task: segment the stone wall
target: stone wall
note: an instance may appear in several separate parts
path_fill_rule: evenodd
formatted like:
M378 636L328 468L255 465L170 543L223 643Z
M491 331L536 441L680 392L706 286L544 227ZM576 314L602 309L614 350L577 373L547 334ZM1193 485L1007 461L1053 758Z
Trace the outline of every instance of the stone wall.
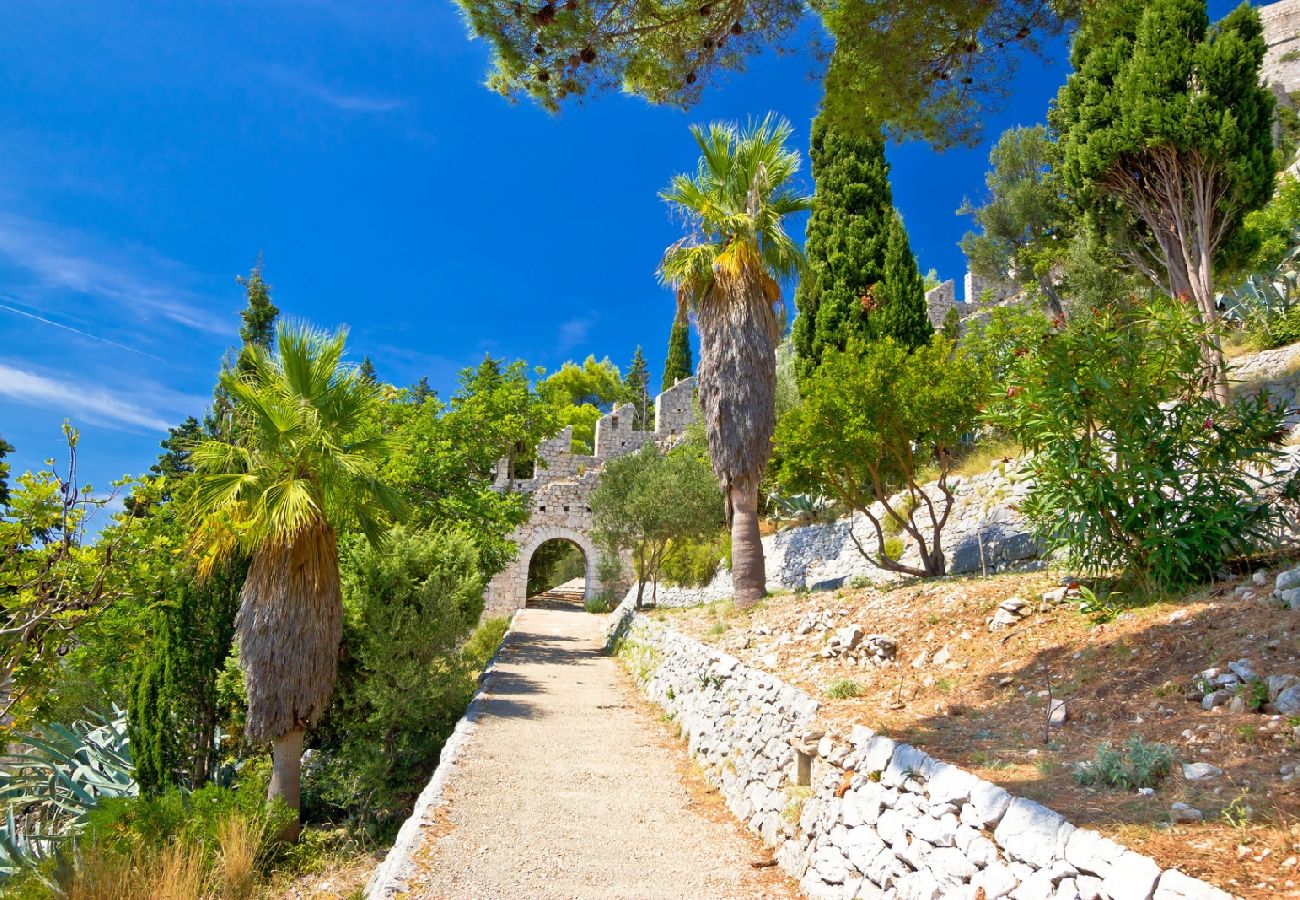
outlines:
M529 567L534 551L547 540L569 540L582 550L585 560L584 596L589 599L605 587L598 578L598 552L591 537L592 515L589 501L605 461L634 452L649 442L658 442L666 446L680 439L693 418L695 379L685 379L655 398L655 431L649 432L634 429L634 406L626 403L599 419L596 426L594 455L575 454L572 449L572 427L539 444L532 476L526 479L513 478L508 459L497 462L494 490L520 492L530 495L531 511L528 521L514 530L509 538L519 547L518 558L489 582L485 604L485 615L504 615L525 605Z
M1300 91L1300 0L1281 0L1258 9L1264 28L1264 34L1268 47L1262 71L1262 80L1277 91L1289 94Z
M941 329L950 309L960 309L956 299L956 283L950 279L925 293L925 299L928 318L933 328L937 331Z
M1160 900L1229 898L1222 890L1159 865L1089 830L1076 828L1053 811L860 726L847 735L827 733L817 722L818 703L803 692L639 614L633 617L621 649L648 697L666 711L685 738L688 751L734 814L775 851L777 861L813 898L931 900L943 897L1027 900Z

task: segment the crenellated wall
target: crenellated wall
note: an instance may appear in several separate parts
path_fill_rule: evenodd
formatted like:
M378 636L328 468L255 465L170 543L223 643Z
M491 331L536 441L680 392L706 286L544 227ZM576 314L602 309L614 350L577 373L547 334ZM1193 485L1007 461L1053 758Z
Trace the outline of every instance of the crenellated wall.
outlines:
M630 404L622 405L600 419L596 426L594 455L575 454L572 449L572 428L567 428L538 446L533 475L526 479L512 478L507 458L497 463L494 490L529 494L532 509L528 521L514 530L509 538L519 546L519 556L488 584L485 607L488 615L502 615L525 606L528 572L533 553L546 541L556 539L569 540L582 550L585 560L585 597L591 598L603 588L598 579L598 552L590 535L592 516L589 499L597 484L605 461L634 452L651 441L667 446L680 439L693 418L695 379L685 379L655 398L655 431L634 430L634 407Z

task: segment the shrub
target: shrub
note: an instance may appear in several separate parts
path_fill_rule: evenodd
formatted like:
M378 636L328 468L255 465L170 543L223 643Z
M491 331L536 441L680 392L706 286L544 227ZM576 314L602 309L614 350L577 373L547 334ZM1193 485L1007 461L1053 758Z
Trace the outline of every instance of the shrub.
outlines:
M1083 786L1100 786L1128 790L1156 787L1172 770L1177 757L1172 747L1158 743L1146 743L1136 734L1120 749L1107 742L1097 744L1094 759L1077 764L1074 771L1076 781Z
M887 538L884 542L882 550L885 557L890 560L896 562L901 558L906 548L904 538L897 536Z
M379 551L359 541L344 546L342 557L345 618L344 646L346 653L335 698L320 732L318 755L304 768L304 809L313 821L344 818L370 836L383 837L406 816L420 788L436 766L440 751L473 694L478 673L499 642L504 626L494 619L476 626L483 609L484 576L479 568L477 544L466 530L415 530L396 528Z
M714 535L697 538L683 538L670 540L660 570L661 580L666 584L685 587L703 587L709 584L716 574L724 555L724 533L720 531Z
M1284 411L1273 407L1263 394L1221 406L1203 392L1214 376L1214 366L1202 356L1203 331L1193 308L1169 298L1141 302L1132 298L1046 331L1020 349L1009 390L989 411L990 420L1011 433L1032 455L1029 465L1035 482L1022 508L1049 549L1064 551L1071 569L1096 573L1122 569L1148 589L1176 589L1196 581L1231 557L1252 551L1271 536L1281 514L1260 496L1274 485L1262 474L1277 454Z
M830 699L847 699L861 696L863 689L862 685L853 679L837 679L829 684L824 692Z
M613 607L611 594L607 591L602 591L591 597L584 600L584 608L586 612L594 614L604 614L609 612Z
M784 487L810 493L825 492L843 508L860 512L871 522L877 536L874 554L853 537L860 554L878 568L920 576L942 575L947 570L940 539L955 500L948 479L962 435L975 424L985 378L966 355L939 336L914 351L887 340L864 345L854 342L844 351L828 352L803 387L803 403L778 424L776 444L783 460L781 479ZM919 550L920 566L904 565L887 555L885 525L892 521ZM900 504L899 493L909 500ZM932 472L937 480L927 484ZM885 511L876 513L878 502Z

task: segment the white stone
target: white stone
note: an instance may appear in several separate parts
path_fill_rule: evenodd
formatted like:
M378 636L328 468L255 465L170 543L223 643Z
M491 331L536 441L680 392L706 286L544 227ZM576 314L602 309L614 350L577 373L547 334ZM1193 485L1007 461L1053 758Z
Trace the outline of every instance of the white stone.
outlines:
M1115 900L1147 900L1151 897L1161 873L1157 864L1148 857L1126 850L1111 866L1110 873L1103 878L1103 892Z
M1289 716L1300 713L1300 684L1296 684L1282 691L1273 702L1273 706L1278 714Z
M1154 894L1154 900L1231 900L1230 894L1201 880L1190 877L1173 868L1162 873Z
M1186 823L1191 823L1203 821L1205 815L1202 811L1183 802L1176 802L1171 805L1171 813L1175 822Z
M1035 872L1035 873L1021 883L1011 894L1012 900L1051 900L1055 892L1055 887L1049 875L1045 872Z
M959 884L971 878L976 872L976 867L959 851L953 847L939 847L929 852L926 858L926 862L931 872L941 881L953 884Z
M1209 780L1223 775L1223 770L1209 763L1204 762L1182 763L1182 775L1185 780L1195 782Z
M863 749L862 766L864 771L868 773L883 772L888 765L895 750L898 746L896 742L884 736L878 735L868 741Z
M939 762L933 768L927 784L927 792L932 803L964 803L968 801L978 781L973 775L958 767Z
M863 873L868 873L875 857L887 851L886 846L874 829L867 827L850 828L845 840L845 848L850 862L854 868Z
M1056 854L1058 835L1066 821L1060 815L1033 801L1018 797L1012 800L994 833L995 840L1012 858L1021 860L1035 867L1048 866Z
M817 875L822 881L832 884L842 884L849 873L848 862L839 850L832 846L825 846L818 850L813 859L812 866Z
M978 828L987 828L1000 821L1011 803L1011 795L1005 790L988 782L977 780L976 785L972 788L970 802L963 812L963 821L966 821L966 813L970 814L970 824Z
M977 892L982 889L986 900L998 900L1009 895L1017 885L1017 880L1008 867L999 863L995 863L978 872L972 877L971 885Z

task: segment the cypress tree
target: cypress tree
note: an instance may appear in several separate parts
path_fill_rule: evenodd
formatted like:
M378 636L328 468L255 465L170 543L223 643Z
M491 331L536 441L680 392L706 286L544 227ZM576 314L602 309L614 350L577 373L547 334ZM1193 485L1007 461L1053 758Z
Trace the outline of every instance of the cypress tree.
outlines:
M651 399L649 393L649 378L648 367L641 347L638 345L623 384L627 400L634 405L634 428L638 430L649 430L653 428L653 416Z
M10 496L8 484L8 477L10 470L9 464L4 462L4 458L16 449L0 435L0 507L7 506Z
M680 293L677 299L677 308L670 335L668 350L661 387L661 391L667 391L680 381L695 375L689 336L689 327L686 309L686 296Z
M809 269L796 290L797 315L792 333L802 379L815 369L826 351L844 348L852 337L867 341L889 336L912 348L927 340L930 331L925 312L923 283L892 201L883 135L859 136L836 131L820 113L813 123L810 156L817 191L805 241Z
M275 321L280 311L271 301L270 287L262 277L262 259L260 254L253 268L248 276L238 276L236 281L246 289L246 307L241 314L242 322L240 333L241 341L246 345L258 345L270 350L274 337Z
M379 383L374 365L368 355L363 358L359 368L359 373L369 384L376 385Z
M891 337L897 342L910 348L920 347L929 341L934 332L926 309L924 279L918 269L901 215L894 210L890 219L886 242L884 277L874 292L878 308L868 318L874 318L877 337Z

